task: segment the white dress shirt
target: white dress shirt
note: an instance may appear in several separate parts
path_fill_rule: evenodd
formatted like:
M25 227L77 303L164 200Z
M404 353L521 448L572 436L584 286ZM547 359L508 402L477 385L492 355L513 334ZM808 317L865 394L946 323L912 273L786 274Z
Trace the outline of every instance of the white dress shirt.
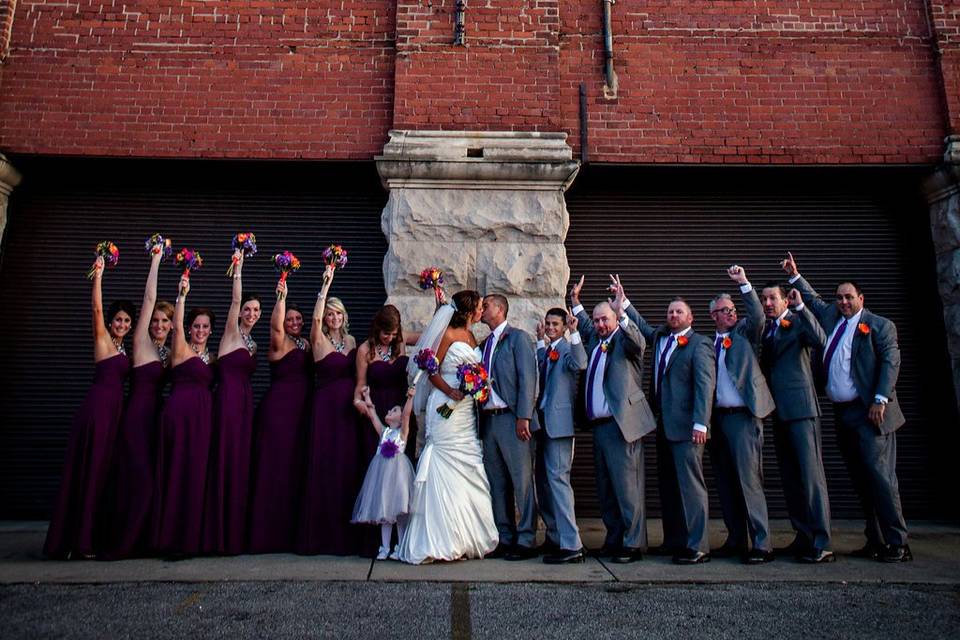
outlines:
M828 371L828 378L826 387L827 395L834 402L849 402L856 399L858 395L852 376L852 346L854 335L862 314L862 309L853 316L849 318L843 334L832 355ZM845 318L841 316L826 342L829 347L843 323Z
M490 348L490 365L488 373L492 381L497 345L507 325L505 320L493 330L489 339L491 341ZM490 396L486 404L484 404L483 409L487 410L502 409L507 408L507 404L502 399L496 392L493 384L490 384Z
M725 360L727 351L722 345L718 358L717 382L716 393L716 402L717 406L725 408L730 408L745 407L745 402L740 393L736 387L727 369ZM730 336L729 332L717 333L715 339L720 338L721 340Z
M678 347L678 337L685 336L693 330L690 326L685 329L672 334L673 339L667 352L664 362L664 371L668 367L670 360ZM659 365L662 352L667 340L668 336L661 336L658 342L653 363L655 380L659 373ZM707 432L708 430L705 425L698 423L694 423L693 427L695 431Z

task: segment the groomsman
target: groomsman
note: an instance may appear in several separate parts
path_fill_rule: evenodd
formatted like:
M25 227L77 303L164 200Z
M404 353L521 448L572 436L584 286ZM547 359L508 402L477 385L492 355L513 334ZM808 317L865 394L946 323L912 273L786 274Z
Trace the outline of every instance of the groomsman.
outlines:
M484 298L481 320L492 331L482 344L482 362L489 373L490 398L481 408L481 436L484 466L490 484L494 518L499 534L499 546L487 557L503 557L508 560L521 560L536 556L535 539L537 518L534 485L531 437L539 427L535 410L537 395L537 362L533 339L528 333L507 323L508 303L504 295L492 294ZM515 508L519 513L519 521L515 521Z
M708 438L716 379L714 352L709 339L692 330L693 314L688 304L681 298L675 298L668 306L665 324L655 327L648 324L632 306L627 309L631 319L637 323L643 336L654 346L652 393L657 421L658 466L664 533L663 551L672 552L674 564L695 564L709 561L708 518L708 496L703 475L702 462L703 450Z
M791 289L788 296L785 285L769 282L760 293L767 321L762 339L761 366L776 404L773 421L774 440L788 513L797 537L785 550L801 561L809 563L833 562L835 558L831 548L829 500L822 460L820 413L811 366L811 352L824 347L825 334L809 309L805 307L797 290Z
M628 563L640 560L647 547L647 539L644 497L644 462L641 437L655 429L656 423L643 391L641 383L645 342L636 325L625 313L627 302L618 277L614 280L617 290L614 300L596 305L591 319L580 303L579 296L584 280L583 276L571 291L572 313L576 315L585 340L589 361L585 383L585 408L589 426L593 429L596 485L607 535L600 555L609 555L614 563Z
M573 492L570 479L574 450L574 406L580 372L587 367L587 355L579 333L577 318L560 307L548 310L543 321L537 327L537 357L540 376L538 406L540 429L535 433L537 462L535 468L538 507L546 528L546 545L553 550L542 559L546 564L557 564L583 562L584 552L575 517ZM564 330L569 330L569 342L564 336Z
M717 487L728 537L723 546L713 552L713 556L724 557L741 556L744 563L757 564L774 560L769 529L767 505L764 493L762 467L763 419L776 408L757 358L764 326L763 308L743 269L735 264L728 269L728 276L739 285L746 312L739 320L736 307L728 294L720 294L710 302L710 314L715 323L714 352L716 356L717 385L712 418L713 422L710 444L711 458L717 479ZM748 533L752 547L748 551Z
M902 511L896 474L896 431L906 422L897 399L895 387L900 365L900 356L895 325L887 319L872 313L864 307L864 298L858 283L847 280L838 284L834 304L825 302L799 273L793 255L789 254L782 264L784 269L818 319L828 336L821 363L826 392L833 404L839 446L863 506L866 520L866 545L852 555L892 562L912 561L912 554L907 543L907 530Z

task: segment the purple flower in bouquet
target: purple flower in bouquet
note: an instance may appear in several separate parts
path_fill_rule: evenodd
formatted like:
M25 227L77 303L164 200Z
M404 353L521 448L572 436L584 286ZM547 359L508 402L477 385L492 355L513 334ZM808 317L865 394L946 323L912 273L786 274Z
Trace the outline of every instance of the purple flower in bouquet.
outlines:
M253 233L240 233L235 235L232 241L232 252L241 251L244 258L249 258L253 256L257 253L256 238ZM239 260L235 256L231 258L231 263L227 271L228 276L232 275Z
M145 249L147 253L151 255L158 254L162 254L161 261L169 259L172 255L172 241L158 233L154 233L145 242Z

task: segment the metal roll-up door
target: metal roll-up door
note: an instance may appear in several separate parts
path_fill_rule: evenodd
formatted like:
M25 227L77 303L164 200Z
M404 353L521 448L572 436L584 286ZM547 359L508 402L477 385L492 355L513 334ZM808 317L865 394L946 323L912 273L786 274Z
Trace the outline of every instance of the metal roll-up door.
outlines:
M926 208L917 195L920 176L916 170L738 169L620 168L591 166L584 170L567 196L571 224L566 244L572 279L587 275L583 301L589 306L600 300L610 273L620 273L630 300L651 323L662 323L670 298L682 294L694 309L696 330L712 337L714 326L708 314L709 299L718 292L730 291L742 312L738 292L724 271L733 262L743 265L754 286L785 276L777 263L788 249L794 252L803 275L827 298L841 278L853 278L862 284L867 308L896 322L903 359L897 391L908 423L898 432L897 451L901 497L907 517L947 516L954 508L939 498L933 469L949 465L949 459L937 453L935 439L957 425ZM823 396L823 455L834 517L861 517L859 503L837 447L830 403ZM574 471L578 516L599 514L593 479L592 443L588 431L579 439ZM787 515L768 421L764 450L765 485L772 518ZM650 515L660 514L653 436L646 446L647 505ZM709 460L705 455L712 516L720 516ZM652 372L648 345L646 373Z
M217 325L209 345L216 351L228 308L232 281L225 276L233 234L248 230L256 233L259 253L244 265L244 289L261 295L263 315L253 334L260 347L254 385L255 400L261 396L270 378L266 354L276 275L272 267L271 255L286 249L299 256L303 267L289 278L290 300L298 304L309 324L323 270L321 251L331 243L342 244L349 252L348 266L337 274L331 293L345 300L353 334L363 340L373 314L385 299L381 266L387 243L380 228L380 214L386 199L373 163L269 163L184 161L15 158L25 180L12 196L0 270L0 352L0 405L4 410L0 431L0 517L47 517L57 486L71 418L89 386L93 374L89 284L84 276L97 241L112 239L122 250L118 267L104 274L104 302L125 297L139 309L149 262L144 250L145 237L158 231L173 239L175 246L196 248L205 259L202 270L193 274L189 306L209 306L217 315ZM172 261L161 265L158 296L173 301L180 273Z

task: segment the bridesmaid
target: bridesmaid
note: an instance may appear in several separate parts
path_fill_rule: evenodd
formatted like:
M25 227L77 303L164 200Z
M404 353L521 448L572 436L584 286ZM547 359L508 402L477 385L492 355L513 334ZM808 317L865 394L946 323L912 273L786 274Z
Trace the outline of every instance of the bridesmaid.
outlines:
M134 557L144 555L148 548L150 515L154 493L156 422L166 370L170 359L170 350L166 345L174 314L174 306L165 301L156 301L158 272L163 252L155 249L151 255L151 262L140 312L133 338L133 364L129 396L118 434L115 483L116 495L110 556L114 558Z
M131 302L119 301L112 303L104 322L102 295L103 258L96 258L92 289L92 320L94 340L94 360L96 365L94 381L73 421L59 490L43 550L47 556L57 558L94 557L104 546L101 538L104 534L104 491L110 474L117 430L123 407L123 384L131 365L123 346L123 339L130 329L134 311Z
M353 505L360 488L367 459L360 450L355 413L351 405L354 385L354 360L355 340L348 332L348 316L341 302L335 298L326 299L335 274L333 268L328 266L324 274L324 284L317 298L312 321L311 338L315 363L315 387L313 399L313 417L308 436L305 488L298 534L297 552L303 554L352 555L358 551L360 542L359 528L350 523Z
M214 399L213 439L207 490L207 501L204 511L204 553L236 555L246 550L247 509L249 499L251 451L253 436L254 411L251 378L256 368L255 354L258 346L250 335L261 314L260 299L252 295L242 296L242 271L244 256L238 249L234 254L232 297L225 328L218 350L218 366L219 380Z
M304 322L302 314L296 305L287 303L287 283L280 283L277 289L278 297L271 316L269 353L271 385L261 400L257 415L252 470L248 552L254 553L290 552L294 546L303 468L304 424L309 418L310 370L311 366L310 345L301 335Z
M184 308L190 288L189 277L180 280L180 294L177 298L172 333L171 375L173 383L169 397L160 415L156 472L156 490L153 513L154 546L157 551L175 556L196 555L202 550L202 525L212 426L212 399L210 389L214 376L207 344L215 319L213 312L204 308L193 308L188 315L189 343L184 334Z
M373 318L367 340L358 348L356 359L357 378L353 396L354 405L364 414L362 391L365 386L369 386L370 394L381 422L385 420L386 414L393 406L404 406L408 388L406 370L409 358L405 353L405 343L399 310L394 305L384 305ZM372 457L378 444L377 434L368 418L364 417L361 436L364 456L367 461ZM417 443L417 425L412 415L407 442ZM408 446L406 454L414 462L416 454L415 446ZM406 343L415 344L420 334L409 334Z

